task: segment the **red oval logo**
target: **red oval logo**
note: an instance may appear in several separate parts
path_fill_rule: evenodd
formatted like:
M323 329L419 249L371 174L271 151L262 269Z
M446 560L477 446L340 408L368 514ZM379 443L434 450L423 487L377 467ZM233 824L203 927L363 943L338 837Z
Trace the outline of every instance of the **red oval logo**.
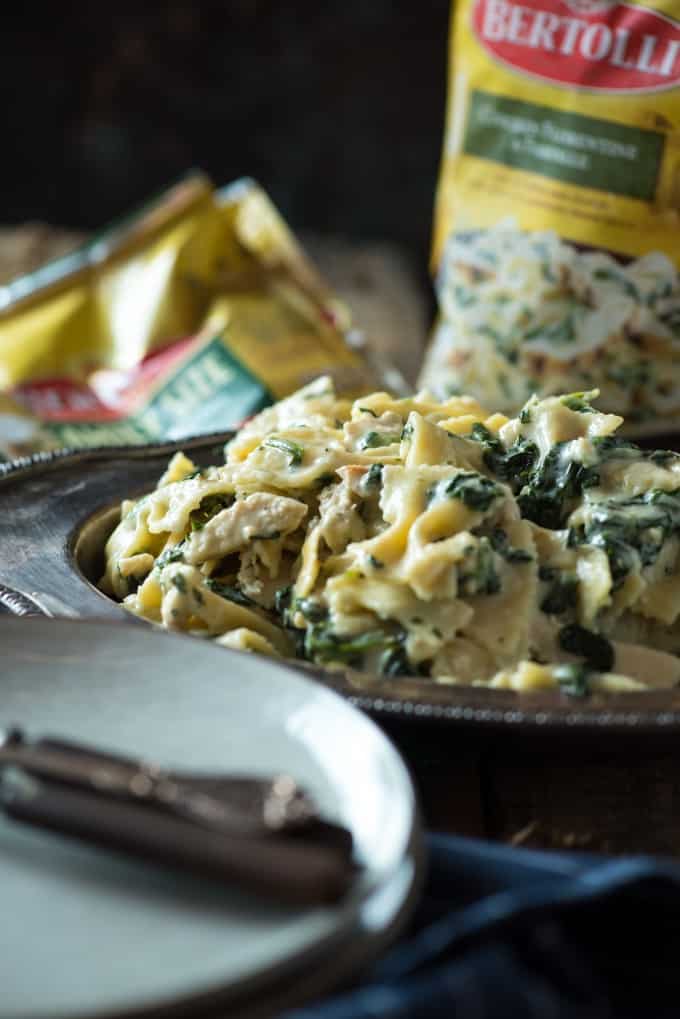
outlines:
M472 30L486 50L502 63L526 74L560 85L601 92L649 92L675 87L680 81L680 23L653 11L630 4L599 0L485 0L476 0L472 16Z

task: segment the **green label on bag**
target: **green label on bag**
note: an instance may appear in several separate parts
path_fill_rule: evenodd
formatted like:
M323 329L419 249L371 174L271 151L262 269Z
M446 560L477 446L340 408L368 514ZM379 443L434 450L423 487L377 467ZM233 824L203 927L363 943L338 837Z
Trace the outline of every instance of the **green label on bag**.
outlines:
M158 438L178 438L188 435L221 430L236 426L246 417L270 403L271 397L264 388L225 347L221 337L216 336L196 353L166 385L156 393L148 405L136 418L141 427Z
M191 355L155 392L144 407L132 415L114 420L77 420L44 422L41 431L54 438L59 446L76 448L106 445L122 445L180 439L184 437L225 430L238 426L243 420L272 402L271 395L225 346L221 335L217 335Z
M93 447L105 445L124 445L145 443L157 438L144 430L134 419L130 418L105 423L97 422L50 422L43 425L43 430L56 438L58 447L76 448Z
M650 202L655 196L665 139L659 133L551 108L476 90L471 96L463 146L466 153L512 167L581 186Z

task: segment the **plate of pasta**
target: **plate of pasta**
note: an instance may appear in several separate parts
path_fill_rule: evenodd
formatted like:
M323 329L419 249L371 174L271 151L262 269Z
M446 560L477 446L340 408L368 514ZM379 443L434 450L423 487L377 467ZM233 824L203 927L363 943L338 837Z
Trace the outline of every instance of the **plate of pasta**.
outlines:
M246 422L236 433L158 446L49 455L5 469L0 488L21 510L0 577L40 612L120 617L125 612L147 623L241 651L298 661L368 705L403 704L440 716L501 718L517 704L516 717L566 718L577 704L581 716L605 702L648 703L650 713L675 703L680 666L680 453L640 448L618 434L623 419L597 411L597 392L530 398L515 419L491 412L467 396L439 401L424 392L400 399L380 391L351 402L336 396L329 378L320 378ZM49 504L59 508L61 553L49 565L36 547L35 521L53 533Z

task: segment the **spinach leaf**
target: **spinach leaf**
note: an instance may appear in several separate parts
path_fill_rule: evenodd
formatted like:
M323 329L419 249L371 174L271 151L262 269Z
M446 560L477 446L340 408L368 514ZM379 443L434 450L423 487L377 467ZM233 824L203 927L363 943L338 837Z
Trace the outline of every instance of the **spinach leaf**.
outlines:
M501 580L496 570L492 546L488 538L482 536L477 545L470 547L470 554L466 556L459 569L458 581L459 593L468 597L478 595L491 595L497 593L501 590Z
M559 645L565 651L583 658L589 667L600 672L610 672L614 664L614 651L612 645L604 636L595 633L575 623L572 623L562 628L559 633Z
M273 448L288 454L290 466L297 466L302 462L304 454L304 447L292 440L276 437L268 437L263 444L264 445Z
M361 665L365 652L381 648L386 649L396 646L399 638L380 629L349 636L337 634L327 625L321 623L313 625L306 630L304 644L306 657L317 662L324 663L336 661L354 665Z
M561 690L569 696L579 698L586 697L591 693L590 684L590 671L585 665L565 664L557 667L555 671L555 677L559 685Z
M328 609L319 602L311 598L300 598L295 600L294 607L294 611L299 611L308 621L313 623L320 622L326 619L328 615Z
M431 493L433 497L438 494L461 500L469 508L482 512L486 512L495 500L503 496L502 490L499 485L480 474L461 472L448 482L440 482L432 488Z
M183 556L185 544L185 538L182 541L161 553L155 561L154 568L161 570L170 563L174 562L183 561Z
M562 571L542 565L539 570L539 578L543 581L548 582L550 585L540 604L540 610L547 614L559 615L577 605L578 579L575 574Z
M382 484L383 464L379 463L373 463L370 467L363 479L363 487L368 488L379 488Z
M527 550L511 546L506 532L501 528L494 528L489 537L492 548L508 562L531 562L534 558L532 554Z
M561 397L560 402L570 410L581 413L595 413L595 408L592 407L588 401L596 395L596 391L592 392L575 392Z
M362 438L359 444L359 449L363 450L388 446L398 441L398 437L393 434L382 433L375 431L368 431Z
M227 600L245 607L253 607L257 604L239 589L213 578L206 578L205 585L212 592Z
M230 493L216 493L204 497L197 508L192 511L189 516L190 530L193 532L201 530L209 520L224 509L229 507L234 504L235 499L234 495Z
M403 645L401 645L386 650L381 657L379 665L379 673L386 676L395 676L414 675L415 669L411 665Z
M599 475L597 471L565 456L568 443L562 442L554 445L541 463L535 466L526 483L518 494L517 499L522 516L545 528L554 529L562 528L573 507L573 501L579 497L584 489L599 484Z
M482 444L484 448L483 460L488 469L500 479L507 482L512 488L516 492L528 477L539 455L538 447L532 442L524 438L520 438L510 447L506 449L501 440L481 423L476 423L472 429L470 438Z
M614 588L620 587L627 575L636 569L638 562L644 567L656 562L665 541L680 530L680 490L668 492L656 488L627 499L602 499L592 503L586 502L586 524L570 533L570 544L588 544L602 549L608 557Z
M394 677L399 676L430 676L430 666L424 663L414 665L409 661L404 645L401 643L396 646L386 650L381 657L379 665L379 671L381 675Z
M633 459L644 458L645 454L643 450L633 443L625 439L614 436L602 436L600 437L594 437L591 441L597 453L599 462L605 462L610 460L625 459Z
M324 487L332 483L336 480L336 476L332 473L326 473L319 476L315 479L315 483L320 487Z
M276 613L285 619L287 613L290 608L292 596L292 586L288 585L277 590L275 594L274 605Z

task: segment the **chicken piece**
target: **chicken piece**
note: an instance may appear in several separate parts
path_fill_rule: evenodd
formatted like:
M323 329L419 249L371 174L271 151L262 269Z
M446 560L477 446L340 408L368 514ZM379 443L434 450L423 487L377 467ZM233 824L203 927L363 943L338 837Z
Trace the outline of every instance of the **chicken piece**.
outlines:
M307 512L307 506L298 500L266 493L255 493L216 514L201 530L194 532L188 540L184 558L187 563L198 564L212 558L220 558L244 547L251 541L259 538L274 540L297 529Z
M366 536L366 528L357 511L357 507L353 500L349 485L344 480L341 484L326 488L322 493L319 506L321 535L332 552L338 553L344 550L349 542L363 540Z

